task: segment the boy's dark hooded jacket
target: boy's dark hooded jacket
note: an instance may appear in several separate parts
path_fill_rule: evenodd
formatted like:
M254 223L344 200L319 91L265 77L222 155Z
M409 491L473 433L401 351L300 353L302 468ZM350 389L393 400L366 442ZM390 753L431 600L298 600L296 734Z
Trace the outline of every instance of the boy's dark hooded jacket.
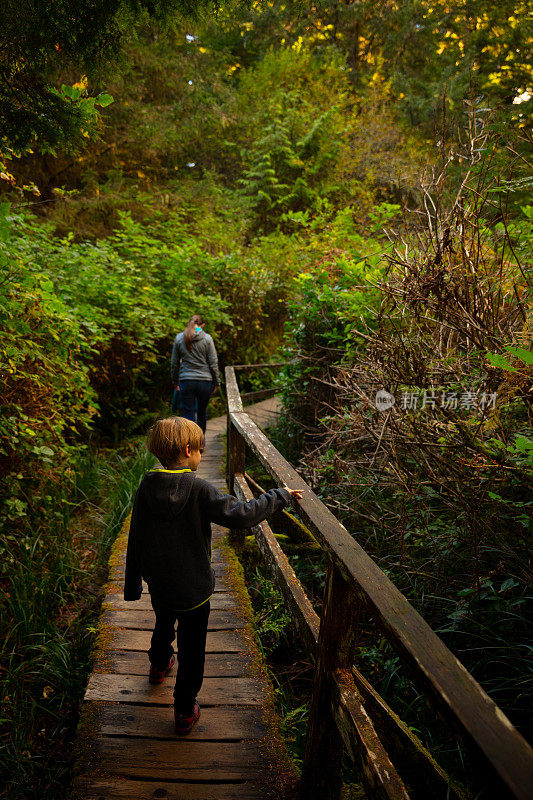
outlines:
M232 495L224 494L190 471L170 471L156 468L145 475L136 494L131 520L126 561L124 600L138 600L142 593L142 577L147 582L153 605L167 607L174 610L187 610L196 607L209 599L214 589L215 579L211 564L211 522L233 528L247 528L252 527L291 503L291 494L284 488L273 489L250 502L239 501Z

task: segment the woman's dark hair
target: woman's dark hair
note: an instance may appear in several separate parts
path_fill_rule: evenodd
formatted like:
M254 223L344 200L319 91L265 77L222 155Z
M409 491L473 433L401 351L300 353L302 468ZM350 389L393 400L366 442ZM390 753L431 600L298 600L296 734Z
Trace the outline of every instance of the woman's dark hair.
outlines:
M192 349L192 340L194 336L195 332L195 328L197 325L200 326L204 324L203 318L199 315L195 314L190 319L184 334L184 341L187 348L191 353Z

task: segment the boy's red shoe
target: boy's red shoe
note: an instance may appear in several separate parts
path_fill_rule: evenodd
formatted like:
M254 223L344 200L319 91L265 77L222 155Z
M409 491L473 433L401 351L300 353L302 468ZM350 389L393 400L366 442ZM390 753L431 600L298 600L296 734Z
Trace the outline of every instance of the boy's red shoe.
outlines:
M184 735L189 733L200 717L200 705L196 700L195 702L193 710L190 714L179 712L175 709L174 711L175 729L175 733Z
M152 666L150 666L149 679L150 684L161 684L175 662L175 657L173 654L170 659L169 663L166 669L161 671L156 669Z

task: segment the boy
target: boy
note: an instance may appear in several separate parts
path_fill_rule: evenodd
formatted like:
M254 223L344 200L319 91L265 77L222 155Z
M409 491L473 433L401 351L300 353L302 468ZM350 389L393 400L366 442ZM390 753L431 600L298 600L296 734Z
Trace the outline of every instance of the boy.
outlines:
M180 417L171 417L157 421L148 433L147 448L160 463L145 475L136 493L130 527L126 560L124 599L130 602L139 599L142 593L142 578L147 582L156 619L149 654L150 666L149 679L152 684L160 684L175 662L173 646L176 619L178 623L177 634L178 666L174 695L175 733L188 734L200 716L200 707L196 699L203 680L208 619L215 578L211 565L211 522L234 528L252 527L301 497L301 491L284 488L273 489L248 502L239 501L232 495L223 494L206 481L195 476L204 446L203 432L196 423Z

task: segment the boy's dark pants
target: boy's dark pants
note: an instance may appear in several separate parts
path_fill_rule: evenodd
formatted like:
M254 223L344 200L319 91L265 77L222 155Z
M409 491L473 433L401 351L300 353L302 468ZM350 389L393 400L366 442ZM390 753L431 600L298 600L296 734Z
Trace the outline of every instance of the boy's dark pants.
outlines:
M154 607L156 621L148 653L151 665L155 668L162 671L166 669L174 650L172 645L175 635L175 624L177 619L177 651L178 665L174 695L174 706L179 712L189 713L193 710L194 702L203 682L207 629L211 603L208 601L195 609L179 612L162 607Z

